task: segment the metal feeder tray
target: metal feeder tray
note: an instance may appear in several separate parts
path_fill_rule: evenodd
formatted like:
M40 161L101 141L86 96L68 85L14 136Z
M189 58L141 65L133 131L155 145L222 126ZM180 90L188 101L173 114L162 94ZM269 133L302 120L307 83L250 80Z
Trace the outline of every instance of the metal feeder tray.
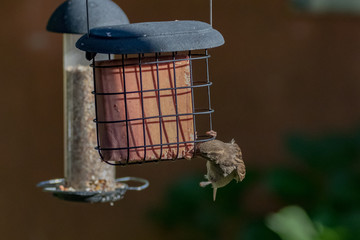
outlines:
M123 198L127 190L131 190L140 191L146 189L149 185L148 180L140 178L134 177L124 177L116 179L116 183L123 183L123 186L115 189L115 191L64 191L59 189L59 185L64 185L65 181L63 178L49 180L47 181L43 181L37 184L37 187L42 188L44 192L50 192L56 197L63 200L76 202L97 203L114 202ZM132 187L124 183L128 181L134 181L139 182L144 184L137 187Z

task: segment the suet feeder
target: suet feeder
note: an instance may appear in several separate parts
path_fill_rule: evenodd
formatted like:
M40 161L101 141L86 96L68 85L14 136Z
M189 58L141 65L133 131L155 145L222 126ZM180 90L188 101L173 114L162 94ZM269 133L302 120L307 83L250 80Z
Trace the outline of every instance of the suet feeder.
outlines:
M208 49L220 46L225 42L222 35L209 24L197 21L166 21L164 22L149 22L98 27L92 28L76 42L76 47L85 52L88 59L92 61L96 115L97 149L102 160L113 165L123 165L182 159L189 159L194 156L197 143L214 139L200 131L197 125L197 118L206 117L208 122L208 130L212 130L210 91L211 82L209 76ZM194 92L199 89L205 90L206 107L198 107ZM205 75L196 80L194 72L198 70L198 66ZM104 54L108 54L108 60L101 59Z
M92 121L95 111L94 98L91 92L93 85L92 70L84 56L84 53L75 47L76 42L87 30L89 26L96 27L111 25L129 24L127 17L120 7L110 0L68 0L61 4L54 12L48 21L47 30L53 32L61 33L63 37L64 100L64 179L55 179L39 183L38 186L48 192L52 192L54 196L66 200L86 202L102 202L115 201L121 198L127 189L136 190L141 190L147 187L148 183L146 180L135 178L129 178L115 179L115 169L108 165L100 161L98 154L94 151L93 147L96 143L96 132L95 127ZM143 187L135 188L130 187L124 182L128 180L144 182ZM88 13L91 14L91 19L88 18ZM100 59L106 57L99 55Z

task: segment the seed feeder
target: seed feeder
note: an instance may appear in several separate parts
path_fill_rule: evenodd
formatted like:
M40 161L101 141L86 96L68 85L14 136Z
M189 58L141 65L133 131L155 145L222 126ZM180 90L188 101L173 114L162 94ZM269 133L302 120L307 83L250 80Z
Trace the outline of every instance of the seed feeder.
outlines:
M207 49L217 47L223 44L224 40L221 34L206 23L197 21L166 21L164 22L150 22L105 26L92 28L76 42L76 47L86 52L87 59L92 61L96 115L97 149L102 160L112 165L125 165L182 159L191 159L194 155L197 143L211 140L215 138L205 134L207 131L200 132L200 128L196 123L199 118L206 118L208 130L212 130L212 123L211 116L213 112L210 102L210 83L208 60L210 56ZM206 107L199 107L194 94L201 89L205 91ZM104 53L110 57L105 60L100 58ZM204 75L194 74L200 70Z
M64 179L55 179L42 182L37 185L45 191L53 193L53 195L61 199L73 201L88 202L112 202L122 198L127 190L142 190L148 186L148 182L143 179L128 177L119 179L115 179L115 169L108 165L99 161L99 156L93 148L97 141L95 127L92 122L95 110L93 96L91 93L93 86L93 72L84 56L83 52L74 47L76 42L87 30L89 25L96 27L111 25L129 24L127 17L120 7L110 0L68 0L63 3L57 8L48 21L47 30L63 34L63 57L64 81ZM132 180L144 183L139 187L130 187L124 182ZM109 56L99 54L99 58L102 59ZM87 11L91 14L92 18L88 19Z

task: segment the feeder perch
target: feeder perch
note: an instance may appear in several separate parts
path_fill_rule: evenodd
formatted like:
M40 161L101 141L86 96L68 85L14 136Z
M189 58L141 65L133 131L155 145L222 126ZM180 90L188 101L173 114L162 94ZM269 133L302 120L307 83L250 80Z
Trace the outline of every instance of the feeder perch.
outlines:
M75 47L76 41L87 31L89 24L94 27L113 25L128 24L129 22L127 17L120 7L110 0L68 0L61 4L54 12L50 18L47 25L47 30L52 32L61 33L63 37L64 101L64 172L65 178L46 181L37 185L48 192L53 192L54 196L58 197L65 200L91 202L104 202L106 198L114 201L121 198L127 189L129 189L128 185L119 183L115 178L115 169L101 162L97 153L92 149L96 142L96 132L95 127L92 121L94 117L94 98L91 92L93 88L93 72L84 56L84 53ZM87 11L93 18L88 19ZM104 56L99 55L100 59L108 56Z
M102 160L113 165L123 165L180 159L189 159L193 157L196 143L214 139L200 131L196 124L197 118L206 117L208 124L208 130L212 130L210 91L210 83L208 60L210 56L207 49L217 47L223 44L224 40L221 34L206 23L197 21L168 21L164 22L151 22L117 25L92 28L76 42L76 47L86 52L88 60L92 60L96 117L97 149ZM207 98L206 107L198 107L194 92L200 89L205 90ZM198 71L198 67L202 69L203 74L196 80L194 72ZM100 58L105 54L109 55L107 60Z

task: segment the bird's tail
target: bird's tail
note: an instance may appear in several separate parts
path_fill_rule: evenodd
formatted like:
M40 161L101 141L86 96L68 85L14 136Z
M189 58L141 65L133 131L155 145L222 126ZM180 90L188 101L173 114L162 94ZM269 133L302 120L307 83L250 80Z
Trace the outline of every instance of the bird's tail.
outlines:
M217 188L214 187L213 190L213 201L217 200L216 199Z

